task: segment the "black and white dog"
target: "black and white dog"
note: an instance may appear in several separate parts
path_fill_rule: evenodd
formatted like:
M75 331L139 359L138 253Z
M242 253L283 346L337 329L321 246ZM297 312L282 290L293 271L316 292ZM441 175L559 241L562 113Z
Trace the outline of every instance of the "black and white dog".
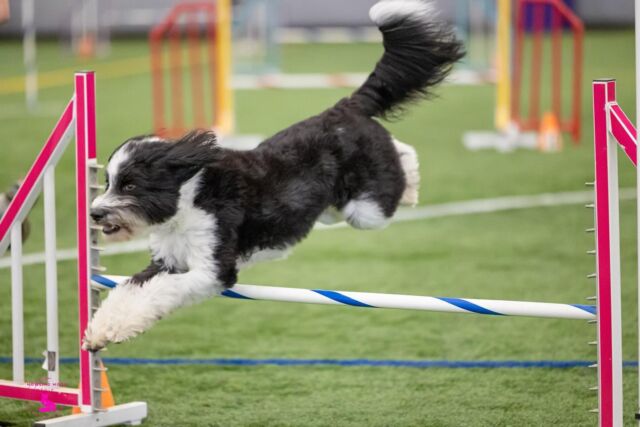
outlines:
M253 262L277 258L305 237L317 221L328 223L343 220L358 229L376 229L386 226L400 203L413 205L417 202L419 177L417 156L413 148L395 140L374 117L387 117L399 112L401 104L430 94L431 88L443 80L455 62L463 56L462 48L449 27L437 19L431 3L419 0L384 0L371 7L370 16L383 34L385 52L365 83L351 95L322 113L283 130L248 152L220 148L212 132L195 131L178 140L166 140L153 136L130 138L112 154L107 167L107 191L92 204L91 216L108 238L125 239L146 230L150 233L152 260L148 267L111 292L95 315L86 333L84 347L96 351L111 342L125 341L148 329L157 321L179 307L213 296L236 283L238 269Z

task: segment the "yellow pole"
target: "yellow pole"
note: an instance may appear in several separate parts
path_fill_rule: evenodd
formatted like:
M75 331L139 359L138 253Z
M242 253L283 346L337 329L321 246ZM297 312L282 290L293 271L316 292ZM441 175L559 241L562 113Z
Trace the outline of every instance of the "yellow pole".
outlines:
M215 55L215 65L216 85L214 94L216 110L214 128L223 134L228 134L232 133L234 129L233 100L231 84L232 65L231 60L231 44L232 32L231 27L232 23L231 0L216 0L217 33Z
M503 131L507 129L511 121L511 72L510 68L511 56L511 0L497 0L497 38L496 61L496 75L497 79L496 90L496 99L495 122L496 129Z

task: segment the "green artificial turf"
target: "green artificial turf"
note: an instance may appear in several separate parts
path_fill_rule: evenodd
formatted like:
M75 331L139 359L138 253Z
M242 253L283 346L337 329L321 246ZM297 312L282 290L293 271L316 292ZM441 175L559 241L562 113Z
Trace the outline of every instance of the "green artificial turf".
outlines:
M586 389L596 383L594 369L439 369L315 367L111 366L109 374L117 401L146 400L150 406L149 426L423 425L428 426L595 426L597 416L586 411L596 406L595 393ZM316 231L287 260L257 266L240 274L243 283L445 296L581 303L594 292L594 283L585 277L594 270L593 259L584 253L593 247L593 236L582 232L592 224L592 212L575 205L422 220L395 224L382 231L365 232L348 229ZM488 317L213 299L175 313L138 339L108 348L109 357L168 358L172 357L436 359L459 360L594 360L595 352L586 342L593 340L596 328L581 321ZM628 114L634 118L633 32L589 32L585 44L585 80L582 86L582 144L574 148L566 137L564 152L553 154L523 151L507 154L465 151L461 143L463 132L491 128L494 86L443 86L434 100L412 107L404 118L387 125L399 139L415 146L421 158L422 205L469 199L578 190L593 177L590 110L590 79L613 76L619 80L618 100ZM63 68L93 68L97 70L99 156L102 161L125 138L152 130L149 74L101 78L111 62L146 56L144 41L116 41L110 57L87 63L70 58L55 41L39 43L39 69L46 72ZM70 84L41 90L41 109L36 115L26 116L20 93L0 95L0 137L7 148L0 157L0 186L7 186L27 169L71 92ZM268 135L323 109L350 92L345 89L238 91L236 95L238 132ZM369 72L381 51L377 45L317 45L283 47L283 69L287 72ZM636 359L635 201L624 201L621 206L622 220L624 358ZM25 268L26 354L37 358L45 347L43 265ZM77 355L74 262L59 263L62 357ZM58 239L60 248L74 246L73 158L67 154L58 169ZM0 356L10 356L10 271L0 271ZM39 415L36 404L0 401L0 423L25 424ZM14 77L21 72L19 43L0 40L0 78ZM147 264L146 253L104 257L103 262L113 274L132 274ZM42 251L42 210L39 202L32 213L33 236L25 245L25 252ZM626 421L631 424L634 409L636 369L625 369ZM631 186L635 181L632 167L621 165L621 186ZM63 366L64 381L73 386L78 376L72 366ZM36 364L28 365L30 380L37 381L45 373ZM0 363L0 378L10 378L11 365Z

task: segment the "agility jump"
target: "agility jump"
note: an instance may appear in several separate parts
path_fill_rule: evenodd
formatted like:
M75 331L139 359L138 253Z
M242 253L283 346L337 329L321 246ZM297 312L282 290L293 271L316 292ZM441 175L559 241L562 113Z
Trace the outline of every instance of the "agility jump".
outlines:
M77 181L78 254L79 258L78 285L80 315L79 324L79 339L83 336L98 298L98 288L110 288L127 278L122 276L104 276L98 263L97 230L89 224L88 201L101 188L95 182L96 168L94 75L90 72L76 74L76 95L66 109L0 223L0 248L4 251L11 242L12 260L13 381L0 380L0 397L38 401L45 392L52 402L63 405L80 405L85 414L71 417L84 417L99 425L139 421L146 416L146 404L138 402L112 407L103 412L100 406L96 371L99 367L99 354L80 350L80 371L81 385L79 389L58 387L58 363L57 332L55 263L54 194L53 171L57 161L75 133L77 137L76 157ZM237 284L221 296L239 299L342 305L369 308L389 308L505 316L525 316L588 320L597 320L598 342L599 413L601 426L616 426L621 418L621 371L620 287L617 208L617 186L614 137L635 164L636 160L635 129L615 101L615 81L596 81L594 85L594 109L596 161L595 203L598 289L597 307L586 305L414 296L375 293L313 290ZM25 385L22 320L21 246L20 223L34 202L41 187L45 191L47 267L48 347L47 358L50 385ZM56 425L54 420L41 425Z
M12 266L13 380L0 380L0 397L39 401L45 392L54 403L81 407L85 414L71 417L84 417L99 425L138 421L146 416L146 404L139 402L116 406L103 411L100 405L96 371L100 365L98 353L80 350L80 389L58 387L57 305L56 294L54 167L75 133L76 137L78 248L79 343L99 299L98 288L111 288L126 278L122 276L104 276L98 263L97 228L90 225L88 213L89 201L101 188L96 182L95 108L94 75L89 72L75 74L76 94L65 110L0 223L0 250L4 252L11 243ZM635 165L637 161L635 129L615 100L615 81L594 81L595 171L595 218L597 274L597 307L586 305L414 296L374 293L300 289L239 284L223 292L222 296L239 299L342 305L369 308L389 308L505 316L524 316L590 320L597 320L599 413L601 427L622 425L622 381L619 240L617 198L616 140ZM24 375L21 244L21 223L42 188L44 189L47 284L47 320L48 336L47 361L50 385L26 385ZM57 420L51 420L48 425L56 425Z
M597 324L597 337L598 403L599 427L622 426L622 350L621 301L617 159L617 144L621 147L631 162L637 166L637 150L636 129L617 103L615 96L616 85L614 80L599 80L593 82L594 139L595 161L595 182L586 184L594 186L595 194L594 203L586 206L595 209L595 227L586 231L595 233L596 272L587 276L597 280L597 295L589 298L596 301L596 306L586 305L421 296L276 287L237 284L220 294L225 297L239 299L351 306L363 308L386 308L502 316L518 316L586 320ZM97 287L113 288L129 278L124 276L107 276L95 274L91 277Z
M12 359L13 379L0 381L0 397L40 402L46 400L55 404L79 407L82 413L38 422L41 426L103 426L126 423L139 424L147 415L146 402L135 402L104 408L102 402L101 376L104 369L98 354L83 350L80 344L86 328L100 302L99 290L92 289L90 275L105 270L99 264L98 230L90 224L89 207L91 201L101 189L96 179L99 166L96 161L95 106L95 78L93 72L80 72L75 75L75 92L0 221L0 256L11 246L12 342ZM56 248L55 183L55 166L74 137L76 166L76 207L78 262L77 285L79 324L78 336L80 386L76 388L62 387L59 375L58 314ZM47 384L27 382L24 375L24 326L22 263L22 223L42 190L44 194L44 204L46 272L47 345L45 363L47 371Z

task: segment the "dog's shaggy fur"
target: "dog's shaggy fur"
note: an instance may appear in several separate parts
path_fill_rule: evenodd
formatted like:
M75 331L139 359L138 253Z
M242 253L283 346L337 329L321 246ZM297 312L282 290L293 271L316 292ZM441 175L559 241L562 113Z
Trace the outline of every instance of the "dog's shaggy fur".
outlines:
M357 229L384 228L400 204L417 204L419 178L416 151L410 146L394 140L374 117L392 117L409 101L428 95L431 88L443 80L453 64L462 57L462 48L450 29L435 18L430 3L419 0L383 0L371 8L370 15L383 34L385 52L364 84L352 94L324 112L283 130L248 152L220 148L212 132L196 131L172 142L151 135L129 139L112 154L107 167L107 191L92 204L92 217L108 237L127 238L146 229L150 231L151 263L146 269L112 291L94 317L86 333L84 347L94 351L111 342L122 342L146 330L156 321L179 307L216 294L235 284L238 269L254 262L279 257L308 234L316 221L328 223L344 220Z

